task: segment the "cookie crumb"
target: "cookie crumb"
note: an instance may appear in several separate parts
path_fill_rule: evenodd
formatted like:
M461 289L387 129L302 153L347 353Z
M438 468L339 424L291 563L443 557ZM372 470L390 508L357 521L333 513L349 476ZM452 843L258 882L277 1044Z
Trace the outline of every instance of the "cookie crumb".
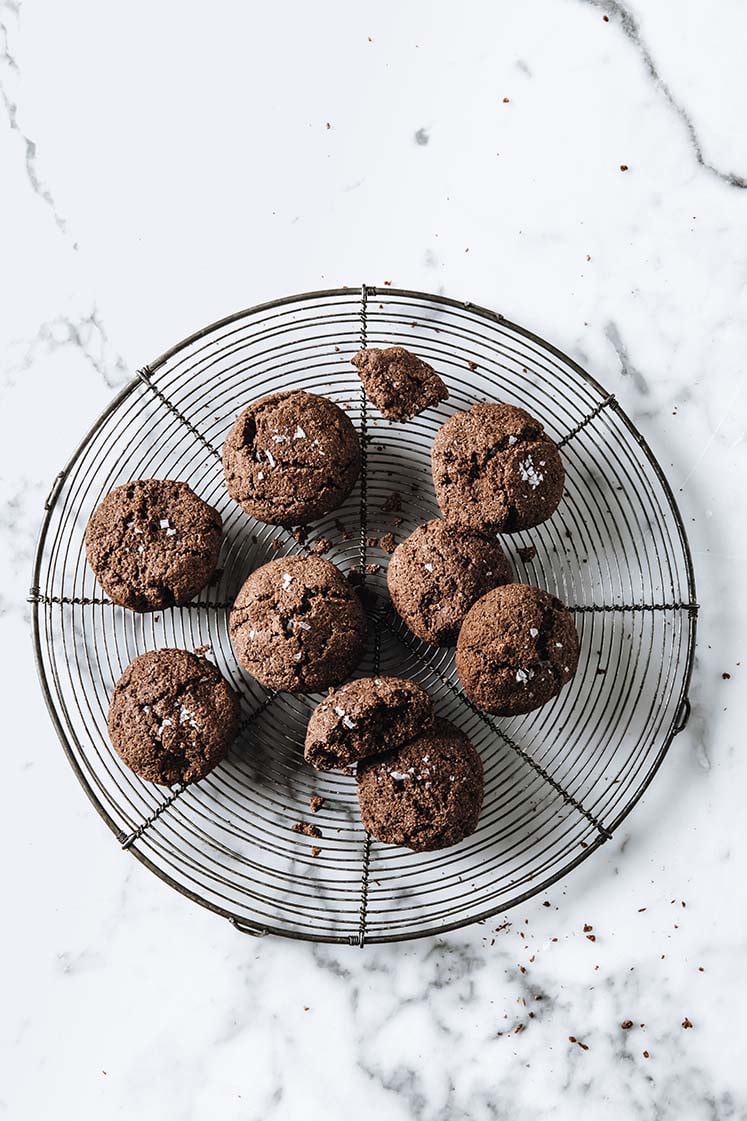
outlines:
M310 855L315 858L319 856L322 850L316 846L312 846L310 850Z
M312 795L309 800L309 806L313 813L317 813L325 803L325 799L318 795Z
M317 555L321 555L329 551L332 547L332 543L327 537L319 537L313 547L312 552Z
M691 1020L686 1016L683 1020L681 1026L684 1029L690 1029L694 1026Z
M388 554L392 554L396 547L396 539L393 533L387 533L381 537L379 544L382 549Z
M518 555L523 562L528 563L536 557L537 553L536 546L530 544L529 546L517 548Z
M395 512L399 512L402 507L402 498L401 493L397 491L392 491L385 501L381 509L384 513Z
M322 838L322 832L317 826L312 823L304 821L300 821L293 824L292 829L294 832L318 839Z
M620 1025L623 1030L629 1030L633 1028L633 1021L629 1019L625 1019Z
M625 172L629 170L629 166L626 164L621 164L619 169L623 172Z

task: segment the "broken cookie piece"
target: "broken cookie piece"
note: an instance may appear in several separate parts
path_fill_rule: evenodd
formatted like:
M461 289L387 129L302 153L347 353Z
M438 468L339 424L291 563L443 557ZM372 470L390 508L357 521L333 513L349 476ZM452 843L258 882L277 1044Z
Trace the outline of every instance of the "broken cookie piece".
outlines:
M369 348L359 351L352 359L367 394L378 410L388 419L394 421L406 421L449 397L447 387L430 365L402 347L395 346L384 349Z

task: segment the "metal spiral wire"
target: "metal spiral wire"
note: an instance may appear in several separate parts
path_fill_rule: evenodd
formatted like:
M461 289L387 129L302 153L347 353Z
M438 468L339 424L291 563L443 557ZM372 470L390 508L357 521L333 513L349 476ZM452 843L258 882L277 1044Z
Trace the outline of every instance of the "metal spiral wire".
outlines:
M91 800L126 849L184 894L231 920L240 930L359 945L436 934L491 915L544 890L607 840L639 799L686 719L697 610L691 558L682 521L661 467L615 400L571 360L535 336L485 309L428 294L363 286L290 297L229 316L177 345L141 371L100 417L56 480L47 501L31 586L35 647L43 692L67 756ZM531 715L500 720L466 702L455 676L453 650L428 646L410 634L387 605L385 573L387 556L375 542L389 531L399 540L438 512L430 478L430 450L435 432L448 416L481 400L507 400L529 409L562 448L567 474L566 497L545 525L504 539L517 579L543 586L573 608L581 640L579 672L560 697ZM306 722L317 697L267 693L236 664L228 634L227 611L248 572L275 556L309 550L323 536L333 542L329 559L366 582L372 626L367 658L358 670L411 676L431 691L438 712L462 728L482 754L486 797L477 833L442 853L416 854L372 841L360 823L353 777L312 772L301 758ZM222 442L238 412L262 395L293 387L325 394L346 408L364 438L361 482L342 508L311 526L306 542L284 529L255 523L226 495L220 460ZM223 515L225 536L218 579L187 607L136 616L103 598L85 561L83 536L90 513L112 487L140 476L181 478ZM206 647L241 696L244 722L229 759L199 784L169 790L143 782L122 764L108 742L106 719L113 684L134 656L159 646ZM433 365L449 385L449 401L406 424L389 424L368 405L349 359L362 346L405 345ZM313 819L323 835L318 841L293 831L293 825ZM392 492L401 494L401 511L385 510ZM322 796L322 810L311 816L309 798Z

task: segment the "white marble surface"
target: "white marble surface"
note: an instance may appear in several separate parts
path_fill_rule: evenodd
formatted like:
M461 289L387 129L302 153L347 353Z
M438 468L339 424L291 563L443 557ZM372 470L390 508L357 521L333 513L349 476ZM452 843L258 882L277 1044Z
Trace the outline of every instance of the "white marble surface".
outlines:
M744 4L557 0L379 5L193 3L0 0L0 349L1 693L4 711L2 809L4 923L0 1116L19 1121L49 1118L244 1121L306 1118L410 1121L565 1118L747 1119L745 745L745 433L747 154ZM51 479L84 430L134 369L186 333L229 311L279 294L361 281L440 291L495 307L575 356L618 396L656 450L674 486L691 535L702 609L691 723L620 835L553 891L507 916L443 939L361 951L249 939L182 899L117 849L64 760L36 687L25 600L40 509Z

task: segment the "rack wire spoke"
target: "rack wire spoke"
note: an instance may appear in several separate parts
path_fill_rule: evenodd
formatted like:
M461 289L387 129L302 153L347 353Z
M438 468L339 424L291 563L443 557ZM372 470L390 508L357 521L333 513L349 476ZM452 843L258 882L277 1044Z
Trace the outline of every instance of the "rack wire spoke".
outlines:
M47 497L29 596L41 686L63 748L82 786L123 847L184 895L230 920L239 930L358 945L437 934L505 910L557 882L615 832L645 790L689 716L688 689L693 659L698 602L685 528L662 468L615 398L567 356L496 312L440 296L364 285L289 297L233 314L184 340L150 363L115 397L55 479ZM394 531L399 539L438 514L430 478L430 452L435 432L452 413L485 399L514 401L537 417L562 450L566 471L566 497L555 515L538 528L506 538L517 580L538 584L572 607L582 643L578 673L552 704L506 727L470 704L454 677L453 651L405 642L387 603L382 537ZM438 707L457 718L483 757L486 796L477 832L451 850L417 854L371 841L360 821L355 783L349 775L315 772L301 759L306 723L317 697L267 693L238 668L229 636L229 611L248 573L277 554L323 553L360 582L374 636L359 672L409 676L430 690ZM362 467L359 485L339 509L300 532L256 523L227 496L219 452L237 414L262 396L293 387L327 395L346 408L361 434ZM216 582L187 605L139 616L103 597L85 560L85 522L106 493L120 483L143 477L181 478L222 514L224 539ZM127 770L108 742L107 715L112 686L135 655L164 646L206 650L240 694L246 719L229 757L200 783L164 790L143 782ZM385 422L367 398L349 360L358 348L394 345L406 346L434 366L447 383L450 398L405 424ZM324 799L312 822L321 839L305 835L310 797Z

